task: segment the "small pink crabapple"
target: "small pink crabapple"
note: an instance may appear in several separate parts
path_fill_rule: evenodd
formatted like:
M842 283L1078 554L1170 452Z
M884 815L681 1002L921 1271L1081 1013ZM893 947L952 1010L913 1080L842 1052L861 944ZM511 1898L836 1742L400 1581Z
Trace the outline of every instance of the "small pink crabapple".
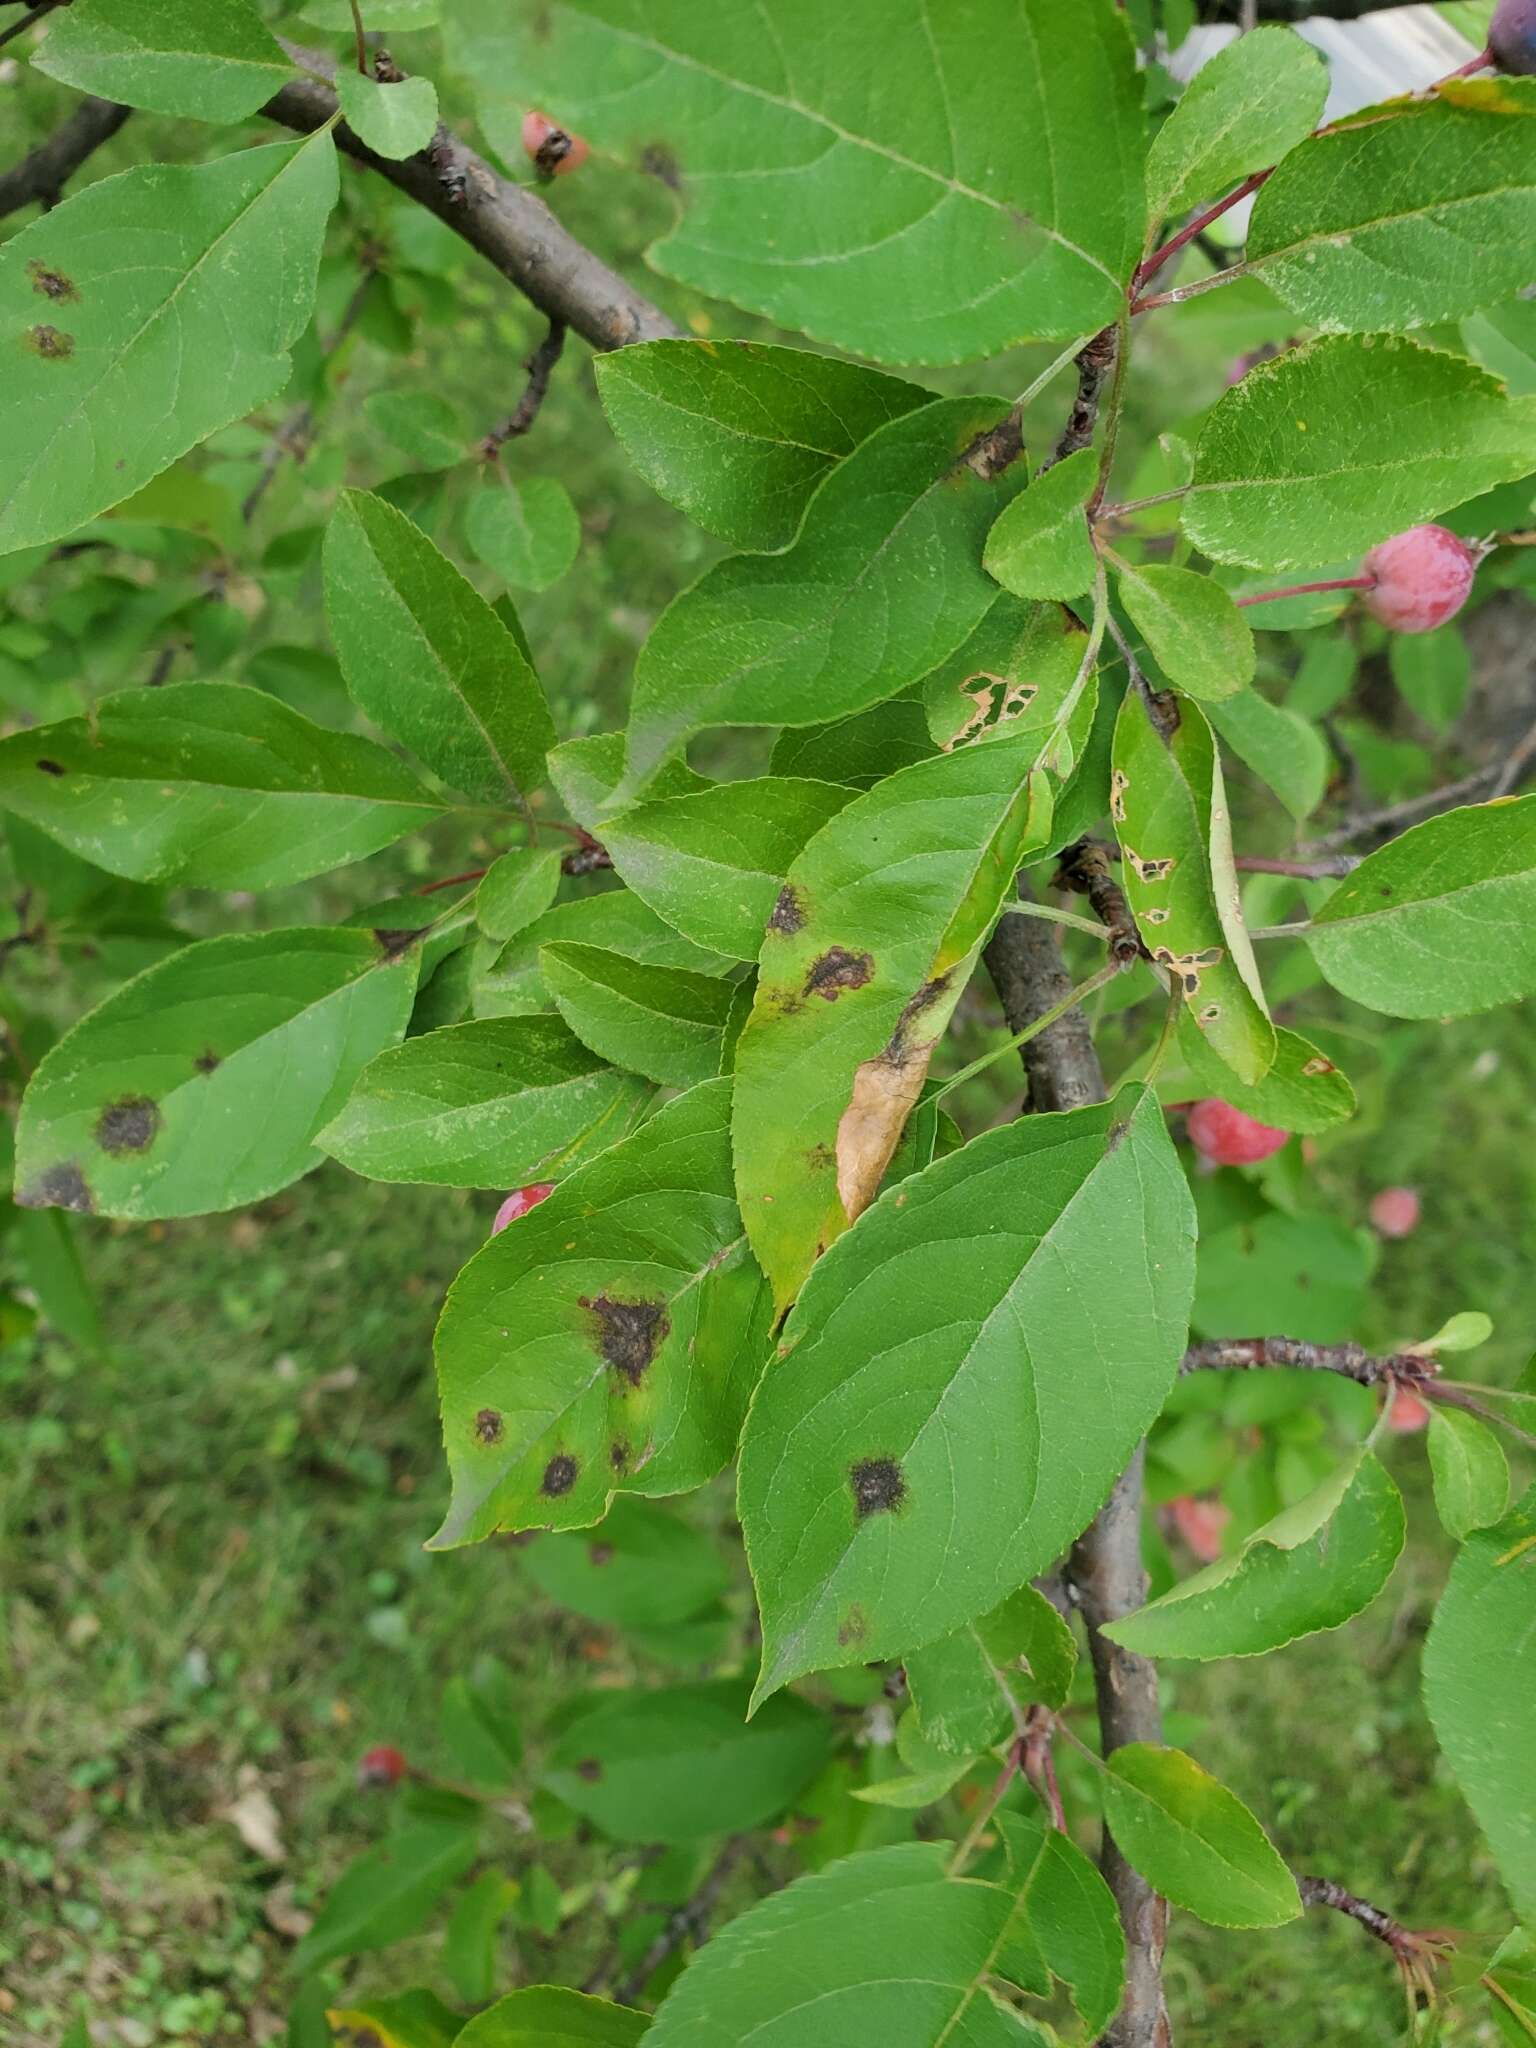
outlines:
M531 1183L515 1190L506 1197L496 1212L490 1233L493 1237L554 1193L555 1183Z
M540 111L534 110L525 115L522 125L522 140L525 151L541 175L546 178L569 175L581 167L590 154L589 144L583 138L564 129Z
M1393 1240L1409 1237L1418 1226L1421 1214L1421 1199L1417 1190L1409 1187L1391 1187L1380 1191L1371 1201L1368 1212L1370 1222L1379 1235Z
M1175 1498L1169 1504L1173 1520L1180 1536L1191 1551L1204 1564L1214 1563L1222 1554L1224 1529L1231 1519L1231 1509L1219 1501L1186 1494Z
M1500 0L1490 25L1488 47L1495 62L1503 72L1523 75L1536 75L1536 0Z
M1203 1157L1217 1165L1250 1165L1270 1157L1287 1143L1292 1133L1263 1124L1219 1098L1208 1098L1194 1103L1187 1112L1187 1129L1192 1144Z
M360 1788L391 1788L401 1782L409 1768L405 1755L396 1747L389 1745L377 1745L367 1750L360 1759L357 1768L357 1781Z
M1409 529L1380 543L1365 556L1361 572L1372 580L1362 599L1367 609L1385 626L1402 633L1415 634L1433 631L1458 613L1466 602L1482 553L1443 526L1428 524Z
M1416 1433L1424 1429L1430 1420L1430 1410L1420 1396L1405 1388L1397 1387L1392 1394L1387 1416L1387 1426L1390 1431L1400 1434Z

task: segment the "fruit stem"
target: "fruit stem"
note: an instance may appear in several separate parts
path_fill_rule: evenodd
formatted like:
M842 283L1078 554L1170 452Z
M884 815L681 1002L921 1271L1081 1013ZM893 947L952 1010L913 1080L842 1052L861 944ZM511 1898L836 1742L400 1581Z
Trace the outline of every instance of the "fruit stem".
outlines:
M1377 578L1370 575L1360 575L1355 577L1314 581L1239 598L1235 601L1240 608L1311 594L1343 590L1366 589L1374 587Z
M354 31L356 68L361 76L368 77L367 49L364 25L360 9L359 0L351 0L351 9Z

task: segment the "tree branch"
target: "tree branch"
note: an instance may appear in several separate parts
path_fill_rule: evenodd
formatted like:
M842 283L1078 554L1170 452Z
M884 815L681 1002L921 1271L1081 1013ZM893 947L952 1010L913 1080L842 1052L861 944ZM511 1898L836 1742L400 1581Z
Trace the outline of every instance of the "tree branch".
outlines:
M692 1898L675 1910L614 1995L621 2004L628 2004L641 1995L652 1974L685 1940L701 1934L734 1869L746 1853L749 1846L747 1835L736 1835L729 1838Z
M677 337L680 331L667 316L566 231L540 196L501 177L486 161L441 127L430 149L400 162L378 157L343 122L335 131L338 147L423 206L480 253L549 318L576 330L596 349L608 350L635 342ZM300 133L312 133L337 113L336 95L321 78L304 77L284 86L262 110L267 117ZM289 53L310 72L330 72L329 59L289 43Z
M1098 1715L1104 1752L1132 1741L1160 1741L1161 1726L1156 1673L1153 1664L1107 1640L1102 1627L1141 1606L1147 1593L1141 1546L1142 1449L1138 1451L1100 1512L1073 1549L1067 1573L1086 1626L1095 1675ZM1107 2048L1171 2048L1172 2033L1160 1982L1167 1916L1165 1903L1122 1856L1106 1828L1100 1862L1117 1903L1127 1943L1126 1991L1121 2011L1103 2037ZM984 955L1011 1030L1020 1032L1063 999L1070 987L1052 927L1037 918L1004 915ZM1084 1014L1076 1008L1023 1047L1031 1109L1042 1112L1080 1107L1107 1098L1104 1077ZM1019 895L1033 900L1027 877L1019 877Z
M57 203L69 178L92 153L115 134L128 119L131 108L89 95L82 99L56 131L36 147L16 167L0 175L0 218L36 201L46 210Z
M526 434L532 427L547 394L552 375L562 353L567 331L563 321L552 319L545 337L525 360L527 383L524 391L512 413L485 436L481 444L481 454L488 459L497 455L506 441Z
M1389 1382L1411 1383L1417 1387L1437 1374L1439 1367L1430 1354L1409 1352L1375 1356L1356 1343L1316 1344L1281 1336L1216 1340L1191 1346L1185 1353L1182 1370L1251 1370L1282 1367L1336 1373L1369 1388Z
M1388 1947L1406 1983L1413 1990L1432 1998L1434 1990L1433 1972L1453 1945L1452 1936L1440 1931L1416 1932L1405 1927L1380 1908L1329 1880L1303 1875L1297 1877L1297 1888L1304 1906L1333 1909L1349 1917Z
M1043 465L1041 473L1073 454L1091 446L1096 431L1099 409L1105 386L1114 371L1119 351L1119 328L1112 324L1093 337L1077 355L1078 392L1066 424L1049 461Z

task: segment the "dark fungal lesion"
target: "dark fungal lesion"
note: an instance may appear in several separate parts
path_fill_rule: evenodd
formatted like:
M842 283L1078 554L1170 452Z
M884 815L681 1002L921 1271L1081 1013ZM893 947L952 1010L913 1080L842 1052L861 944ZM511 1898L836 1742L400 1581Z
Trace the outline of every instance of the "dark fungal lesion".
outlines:
M30 1208L59 1207L76 1213L87 1214L94 1212L94 1200L90 1186L76 1161L63 1161L49 1167L17 1190L16 1199L19 1206Z
M124 1097L106 1106L98 1116L94 1129L95 1140L102 1150L115 1157L147 1151L163 1125L160 1110L148 1097Z
M477 1441L483 1446L492 1446L501 1440L504 1430L503 1419L499 1411L486 1407L477 1412L474 1422L474 1434Z
M907 1488L900 1464L893 1457L881 1456L856 1462L849 1469L849 1480L857 1516L861 1521L872 1514L897 1511L906 1499Z
M26 267L34 292L58 303L79 300L80 293L73 281L65 273L45 264L40 259L31 259Z
M768 921L768 931L782 935L794 936L803 929L807 921L807 915L802 895L787 883L780 891Z
M868 952L856 952L841 946L833 946L817 958L810 967L802 991L804 997L817 996L828 1002L835 1002L843 992L864 987L873 977L876 964Z
M580 1298L579 1305L589 1313L595 1325L597 1347L604 1360L630 1387L638 1387L672 1327L663 1304L658 1301L625 1301L606 1295Z
M71 357L75 349L75 341L73 336L50 324L38 324L27 331L27 342L35 354L47 361L63 361Z
M574 1486L579 1475L579 1467L576 1459L567 1453L558 1453L548 1461L540 1485L540 1493L549 1498L557 1498L568 1494Z

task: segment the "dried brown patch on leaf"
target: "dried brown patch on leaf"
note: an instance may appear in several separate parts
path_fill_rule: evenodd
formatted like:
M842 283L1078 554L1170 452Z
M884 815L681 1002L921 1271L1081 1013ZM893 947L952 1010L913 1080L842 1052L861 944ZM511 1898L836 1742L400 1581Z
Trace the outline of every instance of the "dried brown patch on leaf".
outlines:
M62 272L34 258L25 266L35 292L55 302L67 302L79 300L80 294L72 279Z
M74 336L48 324L39 324L27 331L27 342L34 352L46 361L61 361L69 359L76 349Z
M1004 677L991 672L980 672L967 678L960 692L976 707L962 726L945 744L942 751L951 752L973 741L985 732L1000 729L1023 715L1038 694L1038 685L1021 679Z
M88 1214L93 1212L94 1202L90 1187L77 1163L73 1161L63 1161L46 1169L16 1192L18 1206L30 1208L58 1207L77 1213Z
M803 929L808 919L803 898L797 890L787 884L780 891L768 921L768 931L792 937Z
M851 1099L839 1122L836 1145L838 1195L850 1224L872 1203L896 1150L910 1112L919 1099L934 1051L931 1043L894 1062L884 1054L863 1063L855 1072Z

